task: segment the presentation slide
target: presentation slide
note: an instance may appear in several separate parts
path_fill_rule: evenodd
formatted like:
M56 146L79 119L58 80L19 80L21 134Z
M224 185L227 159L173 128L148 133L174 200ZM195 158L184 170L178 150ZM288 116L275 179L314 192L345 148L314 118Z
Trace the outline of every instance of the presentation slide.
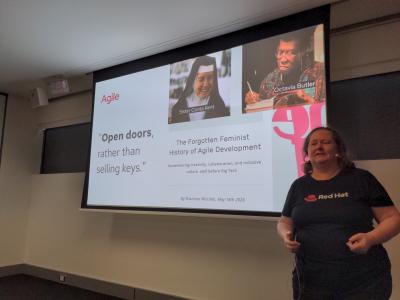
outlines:
M91 149L86 202L86 207L120 208L210 212L225 213L264 214L281 212L291 181L302 175L302 144L306 135L312 128L326 124L325 115L326 86L325 75L324 30L321 24L254 42L158 67L95 83Z

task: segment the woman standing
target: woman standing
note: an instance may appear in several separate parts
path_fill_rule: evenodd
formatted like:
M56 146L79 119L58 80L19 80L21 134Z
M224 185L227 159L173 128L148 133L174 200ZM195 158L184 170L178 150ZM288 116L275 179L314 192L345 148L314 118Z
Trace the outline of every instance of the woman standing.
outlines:
M293 272L293 291L294 299L310 300L314 299L367 300L388 300L392 290L390 262L386 251L381 244L387 241L400 232L400 215L386 191L373 175L367 171L355 168L353 163L349 161L343 141L337 132L330 128L320 127L311 131L304 142L303 151L305 159L304 170L305 175L294 181L288 193L281 217L277 226L278 232L287 248L296 255L296 266ZM373 219L378 223L374 228Z

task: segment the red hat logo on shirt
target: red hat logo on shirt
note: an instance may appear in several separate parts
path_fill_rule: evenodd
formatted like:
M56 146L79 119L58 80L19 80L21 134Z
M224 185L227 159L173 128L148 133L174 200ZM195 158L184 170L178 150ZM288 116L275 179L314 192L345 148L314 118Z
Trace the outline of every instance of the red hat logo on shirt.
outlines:
M311 194L307 196L303 199L308 202L313 202L317 201L318 198L315 196L317 195Z

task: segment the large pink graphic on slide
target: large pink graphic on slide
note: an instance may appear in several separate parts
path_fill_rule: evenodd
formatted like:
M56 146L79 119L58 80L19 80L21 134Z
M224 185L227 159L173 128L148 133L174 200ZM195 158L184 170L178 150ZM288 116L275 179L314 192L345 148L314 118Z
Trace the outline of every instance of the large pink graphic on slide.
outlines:
M288 133L283 131L277 126L273 126L274 132L281 138L290 140L293 145L294 145L297 165L298 177L304 175L302 168L304 162L303 159L302 149L306 134L311 129L322 126L322 110L325 104L326 103L318 103L310 106L308 112L305 106L296 106L279 109L274 113L272 121L275 122L288 122L293 124L293 133ZM290 111L291 119L288 118L288 111Z

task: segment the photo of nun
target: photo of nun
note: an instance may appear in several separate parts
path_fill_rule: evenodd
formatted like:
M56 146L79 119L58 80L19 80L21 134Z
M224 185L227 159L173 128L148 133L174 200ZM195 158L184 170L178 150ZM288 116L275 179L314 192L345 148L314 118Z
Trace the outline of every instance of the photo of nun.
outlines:
M176 123L230 116L230 112L219 93L217 75L218 74L216 64L215 58L208 56L202 56L195 59L193 64L184 89L176 104L172 108L171 119L171 123Z

